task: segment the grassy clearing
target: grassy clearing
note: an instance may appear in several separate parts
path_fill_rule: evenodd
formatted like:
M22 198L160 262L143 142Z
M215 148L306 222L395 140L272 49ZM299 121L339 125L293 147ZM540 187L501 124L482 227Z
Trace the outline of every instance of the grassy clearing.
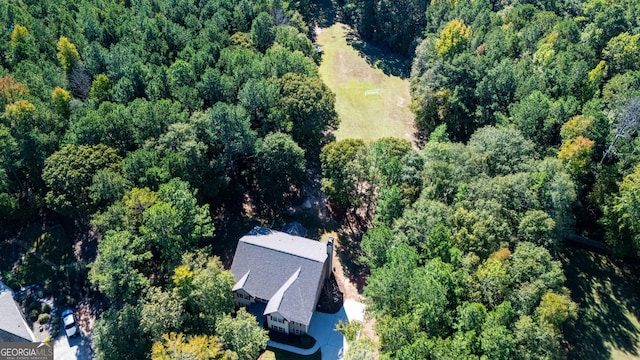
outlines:
M563 251L562 258L567 278L567 286L571 289L572 298L580 305L580 312L575 326L565 330L570 346L569 359L594 360L603 360L608 359L621 360L640 359L640 293L638 289L638 278L640 266L637 262L614 259L608 256L580 249L568 247Z
M40 224L35 224L25 229L20 238L26 249L22 245L4 246L0 249L3 253L0 259L3 262L1 268L5 270L4 279L7 284L14 288L34 284L46 285L52 284L62 279L64 274L57 267L66 265L74 261L73 245L62 227L58 225L43 230ZM42 260L49 261L48 264Z
M398 63L394 61L385 61L382 57L383 53L356 40L346 25L338 23L328 28L322 28L317 31L317 42L324 51L319 71L323 80L336 95L336 108L341 120L341 125L335 134L337 139L358 138L369 141L385 137L402 138L413 142L415 130L413 113L409 109L411 99L409 91L409 81L398 76L388 75L379 68L370 66L370 62L389 71L385 64ZM378 90L378 93L364 94L369 90ZM354 46L364 50L359 52ZM368 56L372 53L376 56Z
M62 226L58 225L49 228L43 231L40 225L33 225L24 230L23 241L28 244L33 246L36 251L49 260L59 265L64 265L74 261L72 244Z

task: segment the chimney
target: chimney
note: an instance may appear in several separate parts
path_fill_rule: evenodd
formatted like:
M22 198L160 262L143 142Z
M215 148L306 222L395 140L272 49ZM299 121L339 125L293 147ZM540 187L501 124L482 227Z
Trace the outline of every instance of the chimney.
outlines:
M334 239L333 237L329 237L327 242L327 246L328 264L328 274L326 275L330 275L332 272L333 267L332 267L333 247L334 243Z

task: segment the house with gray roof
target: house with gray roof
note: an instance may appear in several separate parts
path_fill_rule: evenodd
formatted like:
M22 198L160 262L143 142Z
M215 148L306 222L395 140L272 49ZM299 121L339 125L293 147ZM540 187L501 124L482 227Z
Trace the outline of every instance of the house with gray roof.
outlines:
M309 328L310 321L321 294L325 279L330 275L333 246L332 239L326 244L299 236L260 227L256 227L239 240L231 268L235 281L233 289L236 305L248 307L249 311L258 316L265 316L268 327L272 330L299 335L306 333Z
M14 295L13 290L0 281L0 342L31 342L35 341L35 336L26 322L18 305L14 300Z

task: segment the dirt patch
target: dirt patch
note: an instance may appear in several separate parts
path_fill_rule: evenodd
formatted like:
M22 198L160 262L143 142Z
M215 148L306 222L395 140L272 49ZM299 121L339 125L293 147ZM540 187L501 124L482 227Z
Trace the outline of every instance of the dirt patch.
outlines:
M92 307L87 301L82 301L77 307L75 314L77 318L78 325L81 332L84 336L91 336L92 332L96 318L96 311Z
M349 299L364 303L364 299L362 295L362 289L367 280L363 277L365 276L359 277L359 281L353 281L352 278L345 274L345 268L342 263L341 257L339 256L341 244L337 236L335 236L336 240L334 243L333 262L334 271L333 272L337 283L343 295L344 301ZM368 312L366 312L364 320L361 335L372 340L377 344L379 343L379 338L375 332L375 318ZM379 355L377 352L373 359L378 359Z
M334 273L336 280L345 300L351 299L360 302L362 302L363 299L361 295L361 291L358 290L358 285L356 282L352 282L351 278L345 274L345 267L342 263L340 255L342 247L338 238L336 237L334 244L333 261Z

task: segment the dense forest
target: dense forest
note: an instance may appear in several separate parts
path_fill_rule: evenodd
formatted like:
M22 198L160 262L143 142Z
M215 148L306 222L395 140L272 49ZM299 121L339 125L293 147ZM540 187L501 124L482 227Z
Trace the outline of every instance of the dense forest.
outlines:
M210 253L214 231L213 218L244 202L244 194L249 194L255 207L266 212L278 212L299 198L309 168L317 167L320 148L331 139L331 132L338 124L333 95L317 76L318 55L307 35L309 30L295 3L248 1L7 1L0 3L0 28L2 32L0 67L0 215L3 237L43 217L76 225L71 229L91 231L99 238L96 259L89 265L88 279L107 298L108 307L96 323L93 338L98 359L144 358L153 352L153 358L172 358L174 352L202 347L210 357L257 357L266 344L264 332L251 324L251 316L241 312L231 319L233 278ZM16 288L26 284L23 279L8 272L3 279Z
M348 1L337 3L339 14L365 38L413 58L411 73L412 107L425 142L419 151L387 147L387 161L380 161L380 145L345 141L325 147L322 158L326 192L333 203L340 202L355 209L375 201L376 210L369 214L372 226L361 240L361 261L371 269L365 293L377 320L382 358L425 359L477 358L504 359L552 359L566 357L573 346L562 338L579 313L566 288L557 252L567 238L577 235L605 241L614 253L640 254L638 163L638 129L640 125L640 3L633 1L473 1ZM336 169L336 153L366 153L351 166L338 165L354 173ZM377 166L361 166L368 161ZM358 352L368 346L357 345Z
M321 55L313 46L310 25L320 22L310 1L224 0L9 0L0 4L0 237L10 238L32 223L61 222L74 238L97 238L97 252L82 271L91 289L106 301L93 333L97 359L169 359L188 354L205 358L258 358L267 338L244 310L233 314L233 277L212 253L217 225L248 203L261 218L276 218L303 200L305 192L317 185L326 195L335 220L345 225L361 256L353 261L371 270L363 293L376 320L380 344L354 343L345 357L356 359L378 352L382 359L564 359L571 348L564 337L579 311L566 286L564 271L557 256L566 239L577 235L603 241L617 254L640 254L640 138L640 3L634 0L495 1L491 0L335 0L337 18L351 25L362 38L412 59L411 89L420 143L388 138L367 143L356 139L334 141L331 133L339 124L334 95L317 76ZM3 267L2 280L17 288L27 284L21 275Z

